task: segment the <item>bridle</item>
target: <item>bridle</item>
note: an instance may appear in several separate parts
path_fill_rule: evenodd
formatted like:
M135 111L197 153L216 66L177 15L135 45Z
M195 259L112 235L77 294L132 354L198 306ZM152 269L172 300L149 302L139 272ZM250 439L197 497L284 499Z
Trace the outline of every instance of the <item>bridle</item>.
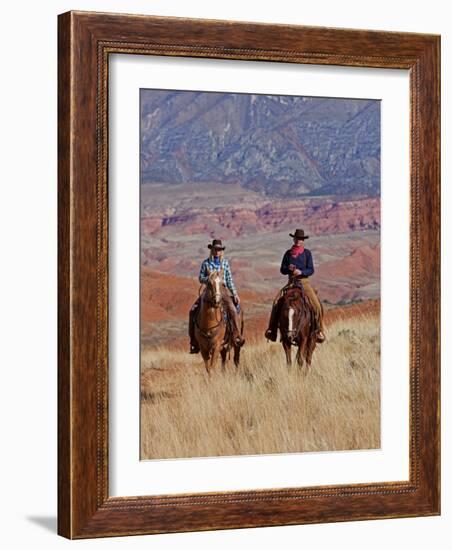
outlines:
M302 303L298 304L297 303L297 307L287 304L289 310L292 309L298 314L298 318L297 322L296 327L291 330L287 330L287 336L293 339L297 337L301 331L301 327L303 319L303 308ZM304 299L304 291L301 285L291 283L290 288L297 287L301 292L301 303ZM284 301L289 302L286 296ZM289 301L292 302L292 300Z
M196 326L203 336L208 337L212 336L211 332L217 329L222 324L224 312L222 297L218 272L212 272L209 276L209 280L205 287L205 295L204 299L209 305L215 309L215 319L218 323L206 330L200 327L198 323L198 316L196 316L195 321ZM216 288L215 292L211 279L214 277L218 278L215 281ZM201 292L202 284L199 289L199 295ZM218 319L218 311L220 315Z
M221 283L220 278L218 272L212 272L209 276L208 282L206 286L207 301L212 307L217 308L222 308L222 297L220 287ZM215 281L213 282L212 280L215 276ZM213 286L215 282L215 291Z

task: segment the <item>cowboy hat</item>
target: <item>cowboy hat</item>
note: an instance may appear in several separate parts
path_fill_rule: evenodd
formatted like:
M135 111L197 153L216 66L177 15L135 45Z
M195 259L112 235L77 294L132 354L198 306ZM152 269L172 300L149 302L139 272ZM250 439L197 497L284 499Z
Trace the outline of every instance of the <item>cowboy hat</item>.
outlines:
M289 233L290 236L300 240L308 239L309 237L309 236L304 234L304 230L302 229L296 229L294 234Z
M222 241L219 239L215 239L211 242L213 243L207 245L209 249L215 248L216 249L225 250L225 248L222 244Z

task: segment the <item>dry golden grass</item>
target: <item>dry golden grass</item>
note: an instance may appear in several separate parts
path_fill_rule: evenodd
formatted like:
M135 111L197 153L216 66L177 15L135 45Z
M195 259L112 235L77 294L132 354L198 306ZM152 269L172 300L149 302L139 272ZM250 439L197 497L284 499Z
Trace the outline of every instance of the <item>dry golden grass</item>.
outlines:
M290 370L286 366L284 353L280 343L268 343L263 339L244 345L240 368L236 370L231 361L223 373L220 366L208 377L205 373L200 355L195 356L163 348L142 351L141 459L211 456L244 455L334 450L371 449L380 447L380 323L378 317L366 315L353 319L339 319L328 327L327 341L316 349L310 371L293 366Z

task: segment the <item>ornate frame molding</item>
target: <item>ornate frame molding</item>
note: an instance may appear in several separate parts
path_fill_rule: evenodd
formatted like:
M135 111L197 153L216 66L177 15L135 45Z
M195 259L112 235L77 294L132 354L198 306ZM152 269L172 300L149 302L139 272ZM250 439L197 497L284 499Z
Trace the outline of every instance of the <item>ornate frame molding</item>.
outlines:
M439 36L277 25L79 12L69 12L59 16L59 173L58 177L59 239L59 318L58 322L59 394L59 495L58 528L60 535L73 538L306 523L439 514L439 451L440 251ZM410 71L411 142L410 231L410 480L397 482L199 494L138 497L108 497L108 60L110 54L164 55L406 69Z

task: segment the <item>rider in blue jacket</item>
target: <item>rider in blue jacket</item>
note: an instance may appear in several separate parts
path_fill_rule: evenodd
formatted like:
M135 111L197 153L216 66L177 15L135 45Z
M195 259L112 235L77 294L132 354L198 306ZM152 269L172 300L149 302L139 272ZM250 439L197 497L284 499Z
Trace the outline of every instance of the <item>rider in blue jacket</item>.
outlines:
M289 234L293 239L293 244L291 248L285 252L281 263L280 272L284 275L288 275L288 283L297 282L301 284L306 295L315 310L316 328L316 338L318 343L322 343L325 339L323 320L323 309L316 292L309 283L308 279L314 272L314 265L311 251L304 247L304 241L310 237L305 234L303 229L296 229L295 234ZM284 288L274 300L268 328L265 333L265 337L272 341L276 341L277 337L278 320L279 308L282 303L284 292Z

